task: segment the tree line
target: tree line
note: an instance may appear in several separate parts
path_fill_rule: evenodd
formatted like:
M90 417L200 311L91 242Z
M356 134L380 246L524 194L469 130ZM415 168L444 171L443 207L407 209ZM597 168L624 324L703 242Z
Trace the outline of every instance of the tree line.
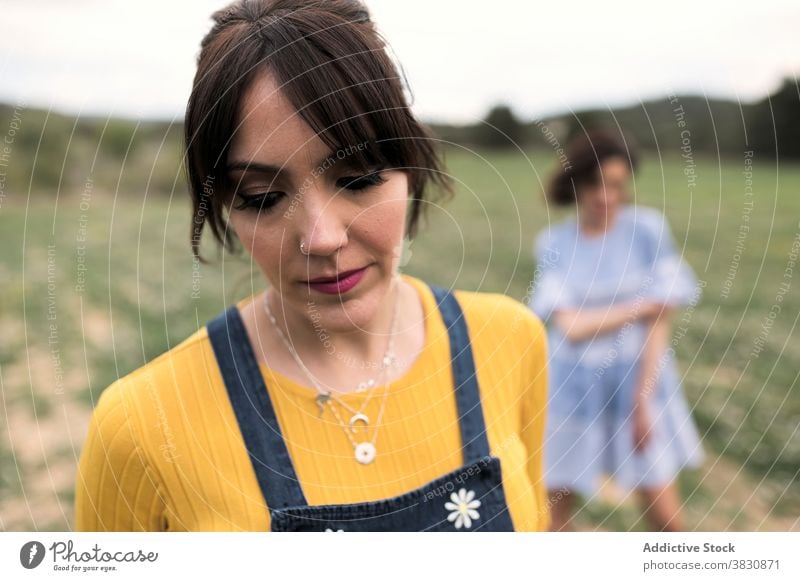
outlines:
M797 78L787 78L776 92L755 103L747 103L689 95L684 96L668 95L627 107L588 110L530 120L521 120L508 104L499 104L492 108L480 122L462 126L433 124L436 134L444 140L464 145L492 148L554 148L556 142L562 146L576 133L598 126L617 127L639 147L647 151L678 152L686 134L691 135L693 151L713 155L742 155L742 151L754 151L760 156L788 160L800 159L800 90Z

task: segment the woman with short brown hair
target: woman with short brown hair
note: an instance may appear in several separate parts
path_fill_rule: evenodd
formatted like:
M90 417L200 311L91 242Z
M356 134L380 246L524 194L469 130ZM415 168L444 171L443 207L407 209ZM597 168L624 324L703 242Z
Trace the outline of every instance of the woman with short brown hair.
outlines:
M606 130L596 130L576 136L567 146L565 163L555 171L546 194L550 203L575 208L577 214L540 232L536 242L537 265L535 287L530 306L548 325L550 352L549 413L545 455L547 484L550 491L553 530L570 529L575 492L589 498L599 490L601 474L610 474L621 488L640 491L650 526L656 530L678 530L682 527L678 492L674 481L681 468L699 466L704 454L683 393L671 345L671 316L677 308L697 302L701 290L690 267L680 258L665 217L656 209L631 203L627 191L637 158L619 134Z
M76 502L78 530L290 530L497 531L546 529L549 517L541 471L546 392L546 345L542 324L524 305L500 295L448 290L398 272L404 238L413 236L432 188L445 192L449 186L434 140L411 114L401 78L364 6L358 1L256 0L237 2L214 14L215 26L204 39L186 117L187 166L194 207L192 245L195 254L205 225L229 249L237 239L264 275L267 288L231 306L182 343L109 387L100 397L82 456Z

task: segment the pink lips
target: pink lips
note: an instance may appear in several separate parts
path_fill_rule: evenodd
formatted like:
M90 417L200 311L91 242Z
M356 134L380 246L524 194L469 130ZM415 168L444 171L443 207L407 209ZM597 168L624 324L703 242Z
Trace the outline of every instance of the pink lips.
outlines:
M343 276L334 280L322 282L307 282L308 286L313 289L326 294L339 294L346 293L358 284L365 274L367 267L355 271L351 271Z

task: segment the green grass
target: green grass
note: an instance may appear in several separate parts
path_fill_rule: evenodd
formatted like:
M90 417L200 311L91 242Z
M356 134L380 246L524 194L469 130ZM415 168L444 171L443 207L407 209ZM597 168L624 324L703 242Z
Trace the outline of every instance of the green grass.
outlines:
M22 492L22 488L17 470L17 466L13 455L7 446L7 441L0 443L0 500L17 496Z
M697 159L697 187L688 188L681 158L646 157L632 189L636 202L659 208L668 216L676 244L707 286L676 349L686 392L709 450L744 468L755 483L763 479L784 493L775 510L797 515L800 499L796 470L800 463L800 400L798 396L796 362L800 356L796 327L800 301L797 265L788 280L792 285L756 357L754 347L784 278L793 241L800 231L800 166L755 161L753 208L746 223L750 227L733 280L726 288L745 208L744 160ZM26 201L9 195L0 211L0 241L7 250L0 254L0 273L8 274L0 300L0 314L26 332L27 344L16 333L0 352L4 371L22 361L26 345L48 355L48 291L55 300L58 343L64 365L78 385L72 396L88 407L108 384L181 341L231 302L245 296L262 283L245 258L226 258L223 265L200 266L199 298L192 298L193 263L189 250L189 206L185 193L171 197L154 193L118 196L98 186L87 210L79 207L80 191L61 191L56 207L54 197L33 196L26 211ZM541 151L493 153L453 149L448 152L448 167L459 183L457 195L448 205L430 207L428 224L412 245L412 257L405 270L430 282L486 292L500 292L523 301L535 266L530 248L539 229L572 213L545 204L540 191L552 164L550 153ZM603 528L629 530L632 509L595 504L583 511L589 522L604 522ZM682 483L696 513L713 504L725 482ZM87 227L85 289L77 292L78 232L82 212ZM56 245L56 269L48 289L47 244ZM8 398L30 387L18 383L5 385ZM37 393L36 409L50 409L46 391ZM9 453L1 453L2 473L8 474ZM215 256L209 243L205 255Z
M686 390L705 442L713 453L720 453L742 466L757 481L765 477L784 493L775 509L797 514L800 500L797 472L800 461L800 403L796 362L800 356L796 327L800 304L800 262L790 274L792 246L800 232L800 166L757 161L753 166L753 196L745 196L744 160L696 159L697 183L689 188L682 159L646 157L630 191L636 202L658 208L668 217L676 244L706 286L686 332L675 346ZM551 165L539 162L543 155L507 153L484 160L477 153L451 152L449 159L451 171L463 182L453 204L436 211L430 227L415 245L411 267L429 279L466 288L506 293L522 301L534 266L531 250L532 238L539 229L572 213L572 209L558 210L542 201L541 189ZM758 352L754 349L765 320L778 299L781 309ZM778 298L781 282L791 282L791 290ZM738 235L746 231L744 246L737 249ZM612 510L609 519L616 523L621 517Z

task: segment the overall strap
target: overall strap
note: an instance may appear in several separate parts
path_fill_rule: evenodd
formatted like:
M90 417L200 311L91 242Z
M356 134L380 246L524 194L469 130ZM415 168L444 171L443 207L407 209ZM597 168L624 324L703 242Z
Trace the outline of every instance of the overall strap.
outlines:
M278 423L262 374L254 354L237 306L234 305L208 323L207 330L234 412L267 506L271 509L279 509L294 506L307 506L306 501Z
M469 335L464 315L454 295L446 289L430 285L449 335L455 393L463 448L464 465L476 462L488 456L490 452L482 409L478 384Z

